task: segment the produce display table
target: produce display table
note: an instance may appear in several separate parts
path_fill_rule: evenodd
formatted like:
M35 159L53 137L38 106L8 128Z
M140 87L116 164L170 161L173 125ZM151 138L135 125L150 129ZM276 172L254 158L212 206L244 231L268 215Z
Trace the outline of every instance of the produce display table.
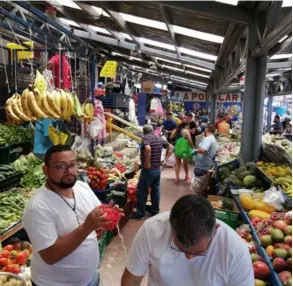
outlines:
M264 261L268 266L270 270L270 281L271 285L277 286L281 286L283 285L279 278L278 274L275 271L271 262L271 260L267 254L265 250L261 245L260 239L259 238L254 227L253 226L246 212L241 206L240 202L237 195L235 195L231 194L232 197L239 211L241 217L244 222L249 225L249 226L251 230L251 234L257 248L257 250L259 254L264 260Z
M22 229L23 229L23 226L21 222L19 222L17 223L11 227L5 232L0 235L0 242L2 242L6 240L15 234Z

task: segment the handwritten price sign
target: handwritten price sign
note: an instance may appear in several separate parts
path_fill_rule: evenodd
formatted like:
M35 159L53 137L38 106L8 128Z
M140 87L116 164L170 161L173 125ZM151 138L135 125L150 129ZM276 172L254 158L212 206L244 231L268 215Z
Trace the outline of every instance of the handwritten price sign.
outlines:
M100 76L103 77L108 77L112 78L115 77L117 66L117 62L115 61L107 61L103 67L100 73Z

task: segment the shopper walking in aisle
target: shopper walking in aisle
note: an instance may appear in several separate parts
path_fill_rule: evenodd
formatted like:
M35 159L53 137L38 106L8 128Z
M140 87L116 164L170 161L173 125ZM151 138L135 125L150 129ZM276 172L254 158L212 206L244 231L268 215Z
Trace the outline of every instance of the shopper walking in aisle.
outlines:
M175 149L175 156L176 160L175 173L176 176L175 183L178 184L180 180L180 172L182 160L183 160L183 165L185 173L185 181L189 181L190 180L189 173L189 169L188 165L190 157L186 156L187 157L183 157L180 155L182 147L183 139L187 142L184 147L188 148L188 143L190 150L194 148L191 135L188 127L188 123L184 121L174 130L171 136L171 140L174 138L176 141L174 149Z
M223 116L221 121L218 125L217 130L220 135L227 136L229 135L230 128L230 124L227 121L227 117Z
M166 115L166 119L163 123L163 127L165 132L166 133L168 142L172 143L170 141L170 137L173 131L176 129L177 125L173 119L172 114L173 113L167 113Z
M122 277L121 286L139 286L144 276L148 273L149 286L176 286L180 285L189 286L225 286L229 285L254 286L254 273L248 248L239 235L227 225L215 218L215 212L210 202L203 197L192 194L181 197L172 208L171 212L165 212L146 221L141 227L135 237L130 250L127 266Z
M191 190L197 194L204 195L204 191L207 189L210 177L209 171L214 167L214 161L217 149L217 143L214 134L215 130L212 124L208 124L205 131L205 136L201 143L200 142L199 147L195 151L196 156L195 163L194 176L193 180L191 184Z
M279 115L275 115L274 120L274 124L272 126L271 134L280 135L283 133L283 125L281 121L280 122L280 117Z
M29 201L24 211L23 221L23 225L28 235L34 250L31 263L31 277L34 285L41 286L94 286L101 285L99 275L97 271L99 264L99 251L96 230L105 228L109 223L104 221L106 216L102 214L99 208L101 204L87 184L77 180L78 168L76 157L74 153L69 146L58 145L49 148L45 156L44 172L47 177L47 181L36 193ZM108 204L112 207L113 203Z
M132 214L131 219L145 219L145 206L147 201L148 193L149 188L151 188L151 201L152 205L151 210L151 215L155 215L159 213L160 195L161 159L162 150L163 148L167 149L165 161L171 156L173 150L173 146L163 139L155 135L152 125L145 125L143 128L143 133L144 135L141 146L141 165L142 169L137 187L137 201L136 212Z

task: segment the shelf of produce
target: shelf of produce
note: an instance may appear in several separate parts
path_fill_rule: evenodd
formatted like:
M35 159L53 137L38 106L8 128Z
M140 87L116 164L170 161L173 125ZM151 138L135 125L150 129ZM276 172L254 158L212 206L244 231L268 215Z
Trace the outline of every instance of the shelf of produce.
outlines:
M239 164L239 159L234 159L236 160L233 160L229 162L222 164L218 164L216 168L216 181L219 182L220 180L220 176L219 172L221 168L228 167L231 171L232 170L237 169L238 168L240 163ZM231 167L231 170L229 167L229 166L233 166L233 169Z
M261 243L256 231L251 222L246 212L241 206L240 202L237 195L232 195L232 197L235 203L236 204L240 214L243 221L249 225L251 230L251 234L256 246L258 252L263 259L264 259L270 270L271 275L270 276L270 281L271 285L277 286L281 286L283 285L280 280L278 274L274 271L273 266L270 259L265 250L261 245Z
M23 226L21 222L19 222L15 224L11 227L5 232L0 235L0 242L2 242L9 238L15 234L23 228Z

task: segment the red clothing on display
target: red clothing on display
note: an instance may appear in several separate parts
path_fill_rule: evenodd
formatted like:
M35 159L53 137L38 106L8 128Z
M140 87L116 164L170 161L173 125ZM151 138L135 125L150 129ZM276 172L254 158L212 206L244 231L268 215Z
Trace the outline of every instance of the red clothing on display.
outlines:
M67 56L62 56L62 61L63 59L62 66L62 81L61 88L66 89L70 89L72 88L71 77L71 69L68 61L66 57ZM53 74L54 80L55 88L59 88L59 71L60 59L59 55L54 55L49 61L52 65L51 69Z

